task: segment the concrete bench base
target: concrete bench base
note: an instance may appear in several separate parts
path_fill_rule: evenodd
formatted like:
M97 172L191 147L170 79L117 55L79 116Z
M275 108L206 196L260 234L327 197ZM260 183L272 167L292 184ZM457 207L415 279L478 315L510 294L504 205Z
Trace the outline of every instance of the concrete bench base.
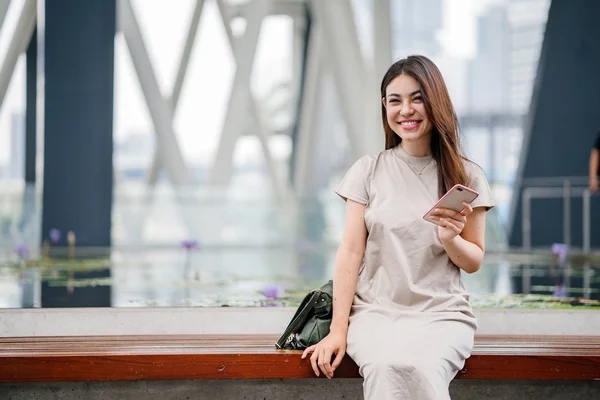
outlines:
M247 379L239 380L220 379L216 380L196 380L77 382L0 384L0 400L79 400L83 399L124 400L205 400L338 400L362 400L362 379L275 379L263 380ZM538 400L591 399L600 398L600 381L550 381L454 380L449 388L453 400L513 400L517 399Z

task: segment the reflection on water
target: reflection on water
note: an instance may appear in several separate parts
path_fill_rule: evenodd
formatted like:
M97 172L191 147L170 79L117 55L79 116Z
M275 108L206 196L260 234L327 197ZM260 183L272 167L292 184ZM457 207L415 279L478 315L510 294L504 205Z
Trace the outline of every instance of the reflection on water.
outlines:
M304 245L285 248L246 248L230 249L226 252L216 249L165 249L137 251L113 251L107 256L86 256L79 250L77 259L69 260L56 258L39 261L19 262L16 258L4 259L0 265L0 308L57 307L170 307L188 306L205 307L241 307L296 306L308 290L313 289L332 277L335 248L326 249ZM600 265L586 269L571 264L568 274L547 262L544 257L528 258L527 265L511 261L509 256L501 254L490 254L480 272L464 276L465 284L472 295L473 304L477 307L521 307L534 308L567 307L600 307ZM523 295L523 272L527 266L530 292ZM589 287L584 294L584 273L588 275ZM315 264L314 259L321 259L321 263Z
M225 194L204 187L182 190L158 186L151 191L145 186L125 185L115 189L113 210L112 249L78 249L75 255L55 249L39 262L40 254L17 254L14 246L23 245L19 252L39 251L40 192L31 188L7 190L0 197L0 308L63 307L226 307L295 306L307 291L320 286L332 277L335 254L342 235L345 211L345 204L329 188L321 196L281 202L266 194L264 185L252 186L247 179L238 181ZM600 254L589 260L571 250L567 261L557 262L549 247L537 253L506 252L505 233L494 208L486 216L486 259L480 272L464 276L465 285L471 293L474 305L480 307L593 307L600 298Z

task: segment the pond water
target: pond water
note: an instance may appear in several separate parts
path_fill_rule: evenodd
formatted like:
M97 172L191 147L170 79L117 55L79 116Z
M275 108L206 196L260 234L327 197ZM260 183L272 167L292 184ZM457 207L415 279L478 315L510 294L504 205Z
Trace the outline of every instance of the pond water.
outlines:
M267 307L296 306L308 291L320 286L333 276L333 265L336 249L297 244L293 246L230 248L225 251L219 247L186 249L169 248L155 249L114 249L103 252L78 249L69 259L65 252L33 257L26 261L7 253L0 261L0 308L114 307ZM579 265L575 263L561 266L552 262L551 254L531 254L489 253L480 271L472 275L463 274L463 279L472 296L473 306L484 308L600 308L600 265Z

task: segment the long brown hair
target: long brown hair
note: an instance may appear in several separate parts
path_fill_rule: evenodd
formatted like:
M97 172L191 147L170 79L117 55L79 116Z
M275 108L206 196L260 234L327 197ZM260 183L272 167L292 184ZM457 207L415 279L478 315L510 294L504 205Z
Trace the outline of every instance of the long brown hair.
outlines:
M432 124L431 147L432 155L438 166L438 191L440 196L457 183L467 185L468 178L463 162L466 158L462 154L459 138L459 126L457 117L446 86L440 71L434 63L426 57L418 55L412 55L393 64L385 74L381 84L381 93L382 99L386 97L387 86L399 75L405 75L410 76L416 80L420 87L427 116ZM386 109L382 101L382 119L385 136L385 150L395 147L401 143L401 137L393 131L387 121Z

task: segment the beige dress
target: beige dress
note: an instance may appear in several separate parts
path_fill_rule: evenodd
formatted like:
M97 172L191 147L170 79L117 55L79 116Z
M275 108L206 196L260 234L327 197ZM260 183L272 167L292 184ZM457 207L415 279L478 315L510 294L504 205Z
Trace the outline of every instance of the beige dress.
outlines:
M367 242L349 322L347 352L360 367L360 373L364 378L364 396L366 400L405 399L449 399L449 384L471 353L477 324L459 270L448 257L438 237L436 226L421 218L439 198L437 191L437 164L431 157L412 157L398 146L374 156L366 156L358 160L347 173L336 192L345 199L351 199L365 205L365 222L368 233ZM482 207L491 208L494 204L486 177L481 169L473 163L465 163L470 179L469 186L479 192L479 196L472 204L473 208Z

